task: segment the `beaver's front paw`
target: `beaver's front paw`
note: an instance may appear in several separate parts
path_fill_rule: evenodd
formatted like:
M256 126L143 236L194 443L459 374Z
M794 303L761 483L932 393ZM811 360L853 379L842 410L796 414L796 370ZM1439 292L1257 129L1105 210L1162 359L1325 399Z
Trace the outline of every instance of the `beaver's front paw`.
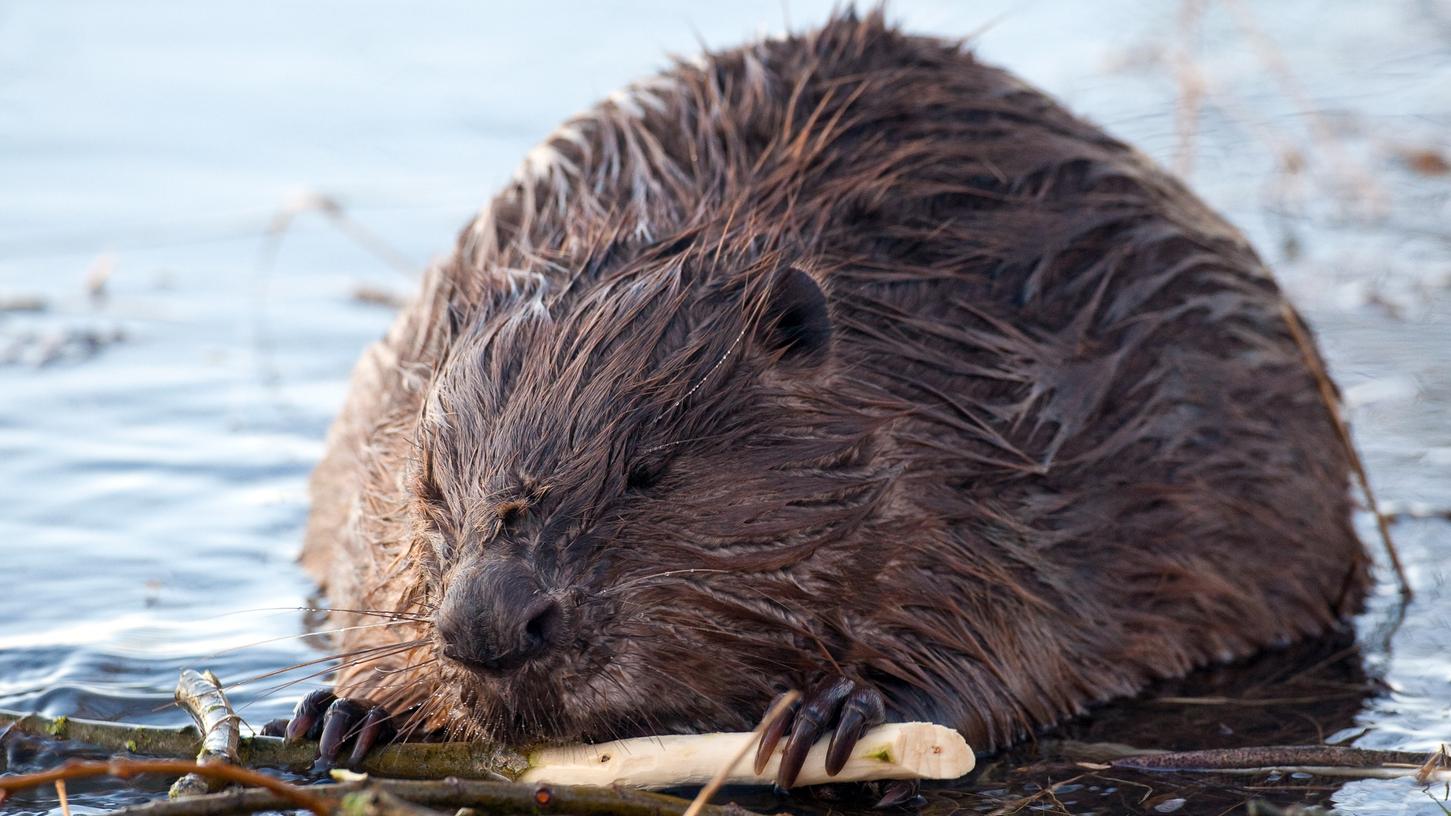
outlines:
M795 783L810 747L827 733L831 733L825 764L827 773L834 776L842 769L861 735L868 729L883 722L885 714L884 698L876 689L847 677L837 676L824 678L765 727L755 760L756 774L763 772L778 743L786 737L776 781L779 788L788 789Z
M331 767L336 761L346 743L353 742L347 766L356 769L372 748L391 739L395 732L392 722L392 717L386 709L361 700L337 697L329 690L319 690L311 693L298 702L283 735L288 742L295 742L303 738L319 740L319 765L323 768Z

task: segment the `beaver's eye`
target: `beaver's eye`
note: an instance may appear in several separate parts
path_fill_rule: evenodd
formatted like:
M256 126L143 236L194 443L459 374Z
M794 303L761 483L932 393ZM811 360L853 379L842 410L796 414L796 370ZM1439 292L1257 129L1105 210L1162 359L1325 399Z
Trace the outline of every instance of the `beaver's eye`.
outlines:
M819 358L829 344L832 336L832 325L827 298L821 288L811 276L802 270L792 267L778 273L774 281L764 317L768 331L765 339L769 347L779 350L783 359L800 362Z
M656 485L664 474L665 468L664 463L636 463L629 471L627 475L627 488L634 490L643 490Z
M528 508L527 502L520 500L503 501L495 507L495 514L501 524L507 528L520 519Z

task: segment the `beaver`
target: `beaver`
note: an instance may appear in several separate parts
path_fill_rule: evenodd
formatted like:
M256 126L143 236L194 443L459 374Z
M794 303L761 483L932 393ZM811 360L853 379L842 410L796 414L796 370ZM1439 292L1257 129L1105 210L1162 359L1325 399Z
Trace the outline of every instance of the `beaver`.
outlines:
M322 733L324 756L335 759L353 731L355 756L384 736L389 712L411 712L399 729L520 744L749 728L789 688L805 695L763 732L761 755L785 741L779 784L789 788L811 743L831 735L829 766L838 766L862 730L885 719L947 723L985 752L1157 680L1341 627L1366 592L1369 561L1351 526L1346 452L1280 289L1244 237L1153 162L954 41L903 33L877 13L843 12L818 29L687 60L618 93L550 134L432 270L386 337L365 352L311 483L313 503L302 560L331 598L341 662L334 690L304 699L287 731Z

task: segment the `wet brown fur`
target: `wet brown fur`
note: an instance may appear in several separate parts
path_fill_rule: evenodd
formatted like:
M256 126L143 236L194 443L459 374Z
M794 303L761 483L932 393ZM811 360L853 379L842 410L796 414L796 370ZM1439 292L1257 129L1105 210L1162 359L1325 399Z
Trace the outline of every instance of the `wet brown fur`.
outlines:
M897 33L877 15L845 15L814 32L709 55L624 91L556 131L465 233L451 261L434 268L387 338L366 352L313 483L314 507L304 558L339 608L406 611L421 621L342 633L341 652L398 644L342 670L339 690L399 707L422 702L428 725L518 742L750 727L775 691L839 671L880 688L892 719L928 719L956 726L982 750L1154 681L1328 629L1357 607L1367 582L1366 557L1349 524L1346 461L1312 377L1281 318L1281 292L1241 235L1145 158L955 43ZM438 656L429 617L461 569L525 568L565 604L570 643L544 666L486 681ZM813 353L783 352L771 333L783 270L803 269L827 295L831 340Z

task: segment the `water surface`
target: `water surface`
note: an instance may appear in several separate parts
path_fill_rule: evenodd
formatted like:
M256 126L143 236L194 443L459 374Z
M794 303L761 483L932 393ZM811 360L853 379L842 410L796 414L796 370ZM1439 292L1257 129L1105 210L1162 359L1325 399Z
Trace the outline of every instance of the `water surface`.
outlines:
M185 719L166 704L180 667L209 667L231 683L320 656L305 633L313 586L294 564L306 515L305 482L360 348L386 330L392 310L357 298L362 288L403 295L531 146L565 116L703 42L720 46L825 18L830 2L566 4L547 12L524 4L333 2L294 4L5 0L0 7L0 329L0 707L159 724ZM1161 747L1197 747L1286 737L1423 751L1451 738L1451 594L1446 587L1451 477L1451 176L1413 169L1414 151L1451 152L1451 8L1446 1L1213 3L1187 39L1178 3L894 2L893 14L912 29L955 36L981 31L977 48L1169 165L1191 155L1190 182L1252 236L1315 327L1347 397L1357 438L1383 502L1410 513L1394 530L1418 597L1400 623L1388 574L1360 623L1360 650L1326 662L1323 644L1153 694L1223 691L1261 699L1300 689L1316 704L1188 706L1147 702L1111 708L1063 733ZM1352 813L1439 812L1445 790L1422 791L1405 782L1090 777L1037 793L1082 773L1070 766L1020 768L1040 755L1032 748L991 764L976 782L933 794L934 802L977 812L1007 807L1069 811L1221 813L1249 796L1334 803ZM233 694L252 723L284 715L298 697L326 680L304 672L245 685ZM1208 90L1188 154L1176 123L1184 54ZM72 788L74 806L102 808L146 799L156 786L100 782ZM302 203L324 194L393 254L381 255ZM7 803L7 812L53 812L54 795L45 791ZM11 746L10 770L36 769L59 758Z

